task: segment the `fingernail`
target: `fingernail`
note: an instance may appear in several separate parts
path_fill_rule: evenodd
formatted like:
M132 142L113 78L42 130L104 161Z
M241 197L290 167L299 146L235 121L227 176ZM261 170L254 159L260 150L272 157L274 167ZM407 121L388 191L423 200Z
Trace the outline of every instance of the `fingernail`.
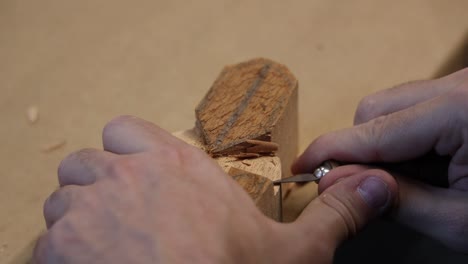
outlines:
M384 210L388 206L390 198L390 192L386 183L379 178L374 176L371 176L366 179L359 185L358 190L359 193L365 202L372 208L380 210Z

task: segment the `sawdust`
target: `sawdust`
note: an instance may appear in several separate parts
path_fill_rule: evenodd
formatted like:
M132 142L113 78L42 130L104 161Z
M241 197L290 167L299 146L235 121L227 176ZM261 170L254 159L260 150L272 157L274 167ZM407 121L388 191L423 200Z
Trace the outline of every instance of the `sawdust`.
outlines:
M39 119L39 109L36 105L32 105L27 108L26 113L27 118L30 124L35 124Z

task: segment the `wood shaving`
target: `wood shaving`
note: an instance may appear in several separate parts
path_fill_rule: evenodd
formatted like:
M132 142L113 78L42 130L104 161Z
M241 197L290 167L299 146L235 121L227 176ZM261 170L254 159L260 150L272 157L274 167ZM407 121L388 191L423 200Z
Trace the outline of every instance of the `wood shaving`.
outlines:
M247 166L251 166L252 164L246 160L242 160L241 163Z
M62 139L55 142L53 142L43 146L42 148L42 152L47 153L54 151L61 148L66 144L66 140Z
M26 111L27 118L30 123L33 124L37 122L39 118L39 108L37 106L33 105L32 105L28 107Z
M238 153L240 154L231 155L231 157L234 157L238 159L251 159L260 157L261 155L257 153Z

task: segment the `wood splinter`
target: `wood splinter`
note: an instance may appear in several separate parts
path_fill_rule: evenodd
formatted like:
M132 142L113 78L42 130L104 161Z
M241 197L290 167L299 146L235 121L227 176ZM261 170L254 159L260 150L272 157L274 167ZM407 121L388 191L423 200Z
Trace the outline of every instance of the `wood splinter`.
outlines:
M238 154L234 154L229 156L232 157L239 159L251 159L260 157L261 155L257 153L240 153Z
M249 139L245 142L252 145L251 147L246 148L246 152L249 153L272 153L278 150L279 148L279 144L272 142L257 140L251 140Z
M246 147L244 147L246 148L239 150L244 152L242 152L234 154L229 154L226 156L233 157L234 157L238 159L250 159L257 158L263 155L268 155L273 156L276 150L277 151L279 147L278 143L259 140L246 140L246 143L250 145Z

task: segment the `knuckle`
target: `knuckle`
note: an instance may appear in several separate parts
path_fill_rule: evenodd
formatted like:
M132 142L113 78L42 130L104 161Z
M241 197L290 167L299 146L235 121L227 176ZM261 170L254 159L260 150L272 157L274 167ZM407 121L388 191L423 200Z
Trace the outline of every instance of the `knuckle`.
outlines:
M55 205L57 201L59 194L59 190L56 190L48 197L44 203L43 208L43 214L46 220L46 221L51 217L52 213L55 209Z
M331 143L333 143L333 136L329 136L332 134L324 134L315 139L308 147L308 149L315 151L318 150L322 151L324 148L325 150L324 146L330 146ZM333 133L332 131L331 133Z
M443 99L443 103L444 111L451 113L446 115L445 121L451 126L453 125L457 126L465 126L468 122L468 81L467 83L461 84L448 92Z
M194 158L196 158L200 156L199 154L200 154L199 150L194 147L190 146L186 145L188 146L184 146L172 148L173 154L175 156L177 156L177 160L181 163L182 163L187 160L194 160Z
M314 162L313 166L319 166L319 162L320 163L330 158L331 154L330 151L331 147L329 146L334 146L335 136L332 134L326 134L320 136L313 141L307 148L305 154L307 154L307 158L309 163L313 158Z
M198 162L200 157L202 156L200 150L192 146L187 145L179 146L172 146L168 145L160 149L164 158L164 162L173 166L183 166L184 164L188 164L194 162Z
M461 84L448 92L447 94L447 98L446 98L449 103L449 105L454 105L453 109L457 109L457 112L463 112L463 116L465 116L468 111L467 103L468 101L468 82Z
M67 170L70 165L70 163L74 160L76 156L79 151L75 151L67 155L60 163L57 169L58 179L59 179L59 183L61 182L61 178L65 175Z
M70 172L72 174L76 167L84 165L92 164L93 157L99 150L91 148L86 148L78 151L73 152L65 157L60 163L57 170L58 179L60 186L68 185L69 183Z
M39 264L43 264L47 263L49 253L50 247L49 237L49 233L45 233L40 236L36 242L36 244L33 251L33 255L34 263Z
M43 210L44 216L46 219L50 217L56 210L57 204L63 200L63 190L59 189L55 191L46 199L46 200L44 203Z
M139 174L140 168L138 160L132 157L121 157L108 162L108 163L103 165L103 172L106 177L112 178L116 180L126 180L131 177Z
M87 191L82 193L79 197L79 201L75 204L70 205L70 209L68 214L63 216L62 220L58 224L62 224L62 228L65 226L73 226L73 224L77 224L74 221L81 218L91 219L102 211L105 206L103 206L103 200L106 192L102 189L99 193L95 192L91 192ZM79 216L79 218L71 217L73 216Z
M123 156L110 160L102 166L102 174L104 177L118 181L130 183L137 178L141 179L147 175L152 175L152 180L155 180L165 173L163 171L173 170L173 168L179 168L193 166L198 166L202 159L207 157L200 150L191 146L181 146L161 145L156 150L137 156ZM151 171L156 168L157 173L147 173Z
M89 229L90 227L90 221L85 221L81 218L77 218L78 214L73 217L66 217L47 232L46 237L41 250L39 251L42 256L40 258L44 260L44 263L90 263L88 255L83 255L92 245L92 239L90 240L93 231ZM73 246L69 246L71 242Z
M128 123L135 122L133 121L137 118L136 117L129 115L121 115L111 119L111 120L107 122L103 129L103 135L107 135L111 133L112 133L113 130L119 127Z
M373 151L372 155L374 159L378 160L382 160L382 155L381 150L385 149L386 141L386 127L388 124L389 120L387 115L383 115L385 116L380 116L374 119L365 127L363 135L364 139L365 140L369 141L367 145L369 146L373 146Z
M47 199L44 203L43 208L43 214L46 222L50 222L55 220L61 217L65 212L68 208L71 202L75 196L76 190L74 186L65 186L53 192Z
M363 98L362 98L358 105L357 109L356 110L354 120L354 124L359 124L364 123L374 118L379 115L378 106L377 107L377 102L374 97L375 96L367 96Z
M53 228L48 231L46 240L44 248L45 254L45 258L47 259L47 263L64 263L63 255L67 250L67 246L66 246L69 241L76 240L76 238L72 235L76 233L73 229L72 230L69 226L68 220L65 220Z

